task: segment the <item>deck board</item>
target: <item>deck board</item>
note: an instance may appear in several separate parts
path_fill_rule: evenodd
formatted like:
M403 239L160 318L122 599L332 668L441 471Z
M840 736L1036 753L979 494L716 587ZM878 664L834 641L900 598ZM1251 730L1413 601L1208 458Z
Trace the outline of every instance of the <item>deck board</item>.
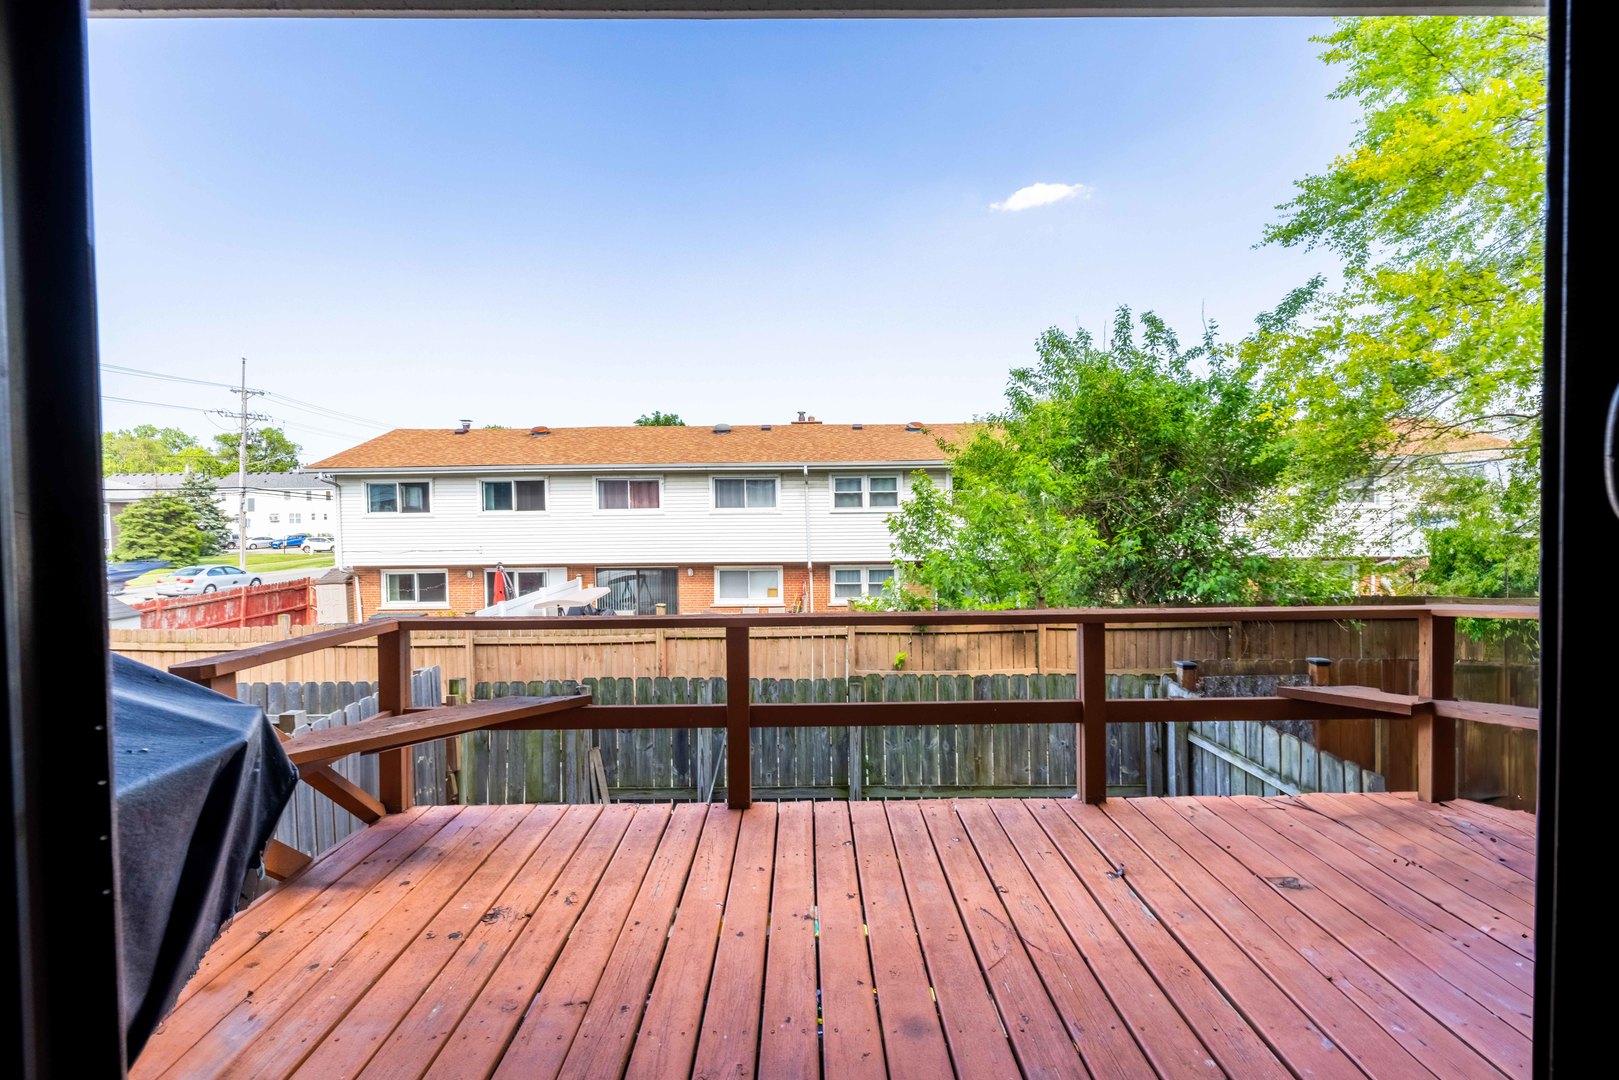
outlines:
M429 807L386 818L347 840L242 912L221 936L131 1072L135 1077L552 1077L951 1076L1512 1077L1529 1075L1533 818L1475 804L1424 805L1401 795L1110 800L1100 807L1060 799L761 804L745 812L695 805Z

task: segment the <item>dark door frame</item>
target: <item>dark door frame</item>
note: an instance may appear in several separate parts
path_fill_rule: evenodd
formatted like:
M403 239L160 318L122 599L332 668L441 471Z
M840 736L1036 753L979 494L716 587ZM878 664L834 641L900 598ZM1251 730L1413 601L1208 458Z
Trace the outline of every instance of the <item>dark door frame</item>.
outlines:
M0 774L1 858L13 876L0 891L0 911L15 933L0 933L0 969L21 1008L6 1011L0 1065L16 1076L110 1076L125 1069L119 990L119 916L113 843L105 601L99 466L99 410L87 115L85 0L0 0L0 358L0 652L0 723L8 755ZM1611 947L1596 907L1604 846L1576 847L1567 802L1606 795L1606 721L1614 709L1602 690L1607 634L1573 632L1609 613L1601 568L1619 547L1619 521L1605 506L1604 425L1619 369L1596 335L1613 201L1596 187L1611 90L1595 61L1574 66L1577 25L1594 54L1601 41L1597 0L1552 0L1543 545L1543 660L1537 909L1536 1074L1551 1076L1559 1060L1578 1066L1575 995L1600 983ZM132 14L368 14L414 12L649 15L765 15L1292 14L1367 11L1533 11L1526 0L1345 3L1317 0L806 0L772 5L746 0L93 0L97 11Z

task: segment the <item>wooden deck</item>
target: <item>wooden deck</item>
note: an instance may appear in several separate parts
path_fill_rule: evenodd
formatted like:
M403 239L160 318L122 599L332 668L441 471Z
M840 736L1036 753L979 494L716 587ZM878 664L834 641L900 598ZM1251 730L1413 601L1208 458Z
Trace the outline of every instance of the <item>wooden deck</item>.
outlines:
M1529 1075L1532 971L1533 818L1474 803L1420 804L1408 796L1366 794L1269 799L1011 800L759 804L744 812L700 805L428 807L381 819L245 910L222 936L133 1070L133 1076L468 1077L974 1077L1016 1076L1457 1077Z

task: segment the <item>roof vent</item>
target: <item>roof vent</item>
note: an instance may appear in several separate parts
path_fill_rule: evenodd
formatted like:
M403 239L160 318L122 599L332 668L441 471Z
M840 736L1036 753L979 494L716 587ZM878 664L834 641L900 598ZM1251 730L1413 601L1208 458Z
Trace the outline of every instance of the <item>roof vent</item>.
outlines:
M863 430L864 424L856 422L851 425L852 430Z
M551 433L549 428L545 426L535 426L530 429L529 436L534 437L546 436Z
M923 431L923 426L921 422L913 421L906 423L905 431L915 433Z
M713 434L720 435L729 434L732 430L730 425L726 423L716 423L713 428Z
M472 421L469 419L463 419L459 421L460 427L454 431L454 434L463 435L469 432L472 426Z
M820 422L812 415L807 416L803 411L800 411L797 419L792 423L797 424L819 424Z
M760 424L760 431L768 431L772 430L772 425L768 423Z

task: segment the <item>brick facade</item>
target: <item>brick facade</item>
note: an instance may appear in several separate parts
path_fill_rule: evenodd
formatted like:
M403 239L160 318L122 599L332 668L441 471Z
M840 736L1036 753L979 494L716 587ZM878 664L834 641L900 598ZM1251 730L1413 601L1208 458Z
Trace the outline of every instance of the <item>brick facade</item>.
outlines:
M679 613L694 614L714 612L736 613L745 610L741 605L715 606L715 564L677 565ZM448 605L437 610L419 608L395 609L428 614L471 614L485 606L483 574L487 567L448 567ZM785 611L803 610L811 573L805 565L782 564ZM354 573L359 585L362 617L369 618L381 611L381 568L359 568ZM829 569L822 564L813 569L813 607L818 611L828 609L831 589ZM596 566L568 566L568 578L582 578L587 587L594 584ZM778 609L758 605L757 610L768 612Z

